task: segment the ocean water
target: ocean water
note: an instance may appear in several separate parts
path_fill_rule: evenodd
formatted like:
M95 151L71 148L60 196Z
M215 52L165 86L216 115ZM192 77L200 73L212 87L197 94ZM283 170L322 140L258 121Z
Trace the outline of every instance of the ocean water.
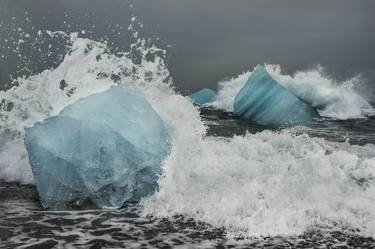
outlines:
M280 225L276 217L282 218L288 212L295 212L289 216L289 222L294 221L294 225L299 224L295 219L310 219L310 214L304 214L300 217L296 217L300 211L308 212L311 207L305 206L300 206L301 210L293 209L292 205L281 210L274 210L274 220L263 217L259 222L259 228L255 225L249 228L245 223L239 223L257 235L248 236L245 230L234 230L233 226L220 226L212 217L210 222L205 222L195 214L183 212L159 215L155 211L151 214L143 212L145 207L134 203L129 203L119 210L86 210L51 212L42 208L38 201L37 191L33 185L24 185L13 182L2 182L0 184L0 248L328 248L375 248L375 240L371 233L366 234L358 227L345 224L344 220L323 220L319 213L311 214L316 220L299 231L291 232L291 227L283 227L277 229L272 224ZM283 139L293 136L307 136L318 141L329 141L333 144L341 144L345 147L358 146L355 151L364 151L373 149L374 138L365 134L374 129L375 118L368 118L363 120L327 121L322 121L319 128L309 129L300 128L289 132ZM208 128L206 135L212 139L233 139L233 137L254 136L258 133L270 133L266 135L261 135L263 142L270 141L269 134L273 135L284 132L270 127L264 127L239 120L226 112L208 107L201 110L201 118ZM235 215L239 216L238 222L244 219L241 213L236 214L228 212L227 208L235 208L239 204L242 209L247 207L240 202L250 195L237 196L224 192L220 197L228 199L220 205L225 205L221 211L218 207L213 208L221 217L234 219ZM325 205L337 205L334 199L340 197L329 193L325 193L323 189L321 194L327 199ZM369 185L368 175L363 178L352 179L360 186ZM294 192L290 190L276 201L280 201L284 198L293 199L289 195ZM324 154L335 153L332 147L327 147ZM259 203L252 203L253 200L246 203L251 207L256 207ZM181 206L194 207L193 203L184 202ZM240 190L242 194L244 189L232 188L228 185L230 191ZM271 223L265 228L261 225L261 221ZM217 187L212 186L208 191L215 191ZM196 198L207 197L207 193L199 197L199 192ZM274 185L270 188L286 187ZM306 183L306 188L312 187ZM258 202L263 198L258 196ZM243 169L242 173L249 173ZM280 177L284 174L279 171ZM359 200L349 200L354 202ZM273 235L268 234L273 231ZM203 183L201 188L205 187Z
M328 248L375 248L375 119L373 105L357 91L361 84L360 76L340 83L325 76L320 68L284 76L280 65L265 65L268 72L283 85L319 109L322 118L311 128L300 127L290 128L260 126L237 119L231 113L234 96L245 82L252 69L236 77L218 83L218 101L200 109L192 104L190 99L176 91L166 63L166 51L133 33L134 42L127 51L113 50L106 42L90 40L81 33L38 31L35 48L40 49L39 44L59 44L55 65L38 73L28 73L16 78L5 91L0 91L0 248L169 248ZM129 203L119 210L85 210L54 212L43 210L38 202L26 150L23 143L24 129L45 118L59 113L63 108L81 98L107 89L115 85L136 87L152 105L171 132L171 152L163 163L163 172L160 178L158 192L137 204ZM133 32L131 25L128 32Z

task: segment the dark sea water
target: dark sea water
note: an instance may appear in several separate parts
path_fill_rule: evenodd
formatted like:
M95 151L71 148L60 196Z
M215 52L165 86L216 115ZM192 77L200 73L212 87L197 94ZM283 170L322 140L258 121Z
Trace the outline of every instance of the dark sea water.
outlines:
M375 116L368 116L367 118L340 120L325 118L317 121L310 128L300 127L295 130L296 134L304 132L313 137L321 137L329 141L336 142L346 142L350 144L358 145L375 144ZM208 135L230 137L236 135L243 135L247 132L252 133L260 132L264 130L269 130L276 131L281 129L277 127L258 125L245 120L238 119L230 113L212 108L203 108L201 111L201 115L203 119L208 126ZM373 102L371 106L375 106Z
M0 248L146 248L375 248L375 242L374 238L359 236L357 230L349 228L345 229L335 229L324 227L311 227L299 236L284 236L253 238L232 238L228 237L224 228L213 227L208 224L182 216L177 216L170 218L158 218L150 216L142 216L140 212L141 207L131 203L118 210L95 210L63 211L55 212L43 210L38 201L38 196L34 186L10 182L0 182ZM369 143L375 143L375 117L342 121L324 120L317 122L313 128L297 128L295 132L305 132L311 136L323 137L327 140L331 141L362 145ZM247 132L254 133L267 129L274 128L256 125L237 119L229 113L211 108L200 109L202 118L208 127L208 136L215 136L230 137L236 135L242 135Z

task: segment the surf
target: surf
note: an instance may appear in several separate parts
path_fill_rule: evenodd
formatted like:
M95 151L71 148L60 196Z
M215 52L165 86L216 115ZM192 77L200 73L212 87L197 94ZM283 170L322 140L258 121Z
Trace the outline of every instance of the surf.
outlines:
M171 152L162 165L163 172L159 180L159 190L152 196L141 201L143 216L170 217L182 215L206 222L215 227L224 227L228 235L233 237L288 236L301 234L307 230L317 226L339 229L359 229L360 233L369 236L375 235L375 213L373 207L375 203L375 151L374 144L361 146L328 141L322 138L311 137L305 133L296 134L292 128L279 131L266 130L258 133L231 137L213 137L207 135L207 124L201 119L199 109L186 97L177 92L165 61L166 51L155 46L142 39L131 45L128 51L112 53L107 43L83 38L79 33L47 32L41 31L40 35L46 36L50 39L62 39L68 44L60 64L53 68L34 74L17 78L10 89L0 92L0 99L5 103L0 112L0 176L1 180L34 183L24 144L24 129L48 117L56 115L64 108L80 99L106 90L113 86L129 86L137 88L160 116L171 133ZM318 71L297 72L293 75L282 75L280 66L266 65L267 71L282 84L301 98L321 108L320 114L334 119L365 118L372 110L368 102L353 90L353 80L339 83L325 77ZM235 92L241 88L251 71L219 84L218 98L213 106L230 112Z

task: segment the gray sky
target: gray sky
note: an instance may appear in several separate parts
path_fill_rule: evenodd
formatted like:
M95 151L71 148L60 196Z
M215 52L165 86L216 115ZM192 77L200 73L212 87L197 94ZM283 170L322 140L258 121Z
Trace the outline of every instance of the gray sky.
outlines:
M57 30L66 29L65 21L73 25L70 30L88 29L95 23L95 29L91 35L95 38L104 37L119 46L127 46L128 35L114 37L108 29L108 25L117 23L127 28L132 12L144 25L144 33L152 38L156 35L161 38L160 47L170 44L168 64L178 89L196 90L205 87L215 87L217 82L223 78L237 75L244 70L265 62L270 63L281 64L283 69L288 72L310 68L318 64L324 66L329 74L337 78L349 77L357 73L364 73L369 76L375 75L375 1L371 0L279 0L275 1L267 0L138 0L134 1L118 0L29 0L0 0L0 23L3 27L15 22L12 17L22 20L26 10L35 29L44 29ZM3 82L17 65L17 59L0 60L0 78ZM3 52L4 40L11 32L0 32L0 56ZM131 2L135 8L128 8Z

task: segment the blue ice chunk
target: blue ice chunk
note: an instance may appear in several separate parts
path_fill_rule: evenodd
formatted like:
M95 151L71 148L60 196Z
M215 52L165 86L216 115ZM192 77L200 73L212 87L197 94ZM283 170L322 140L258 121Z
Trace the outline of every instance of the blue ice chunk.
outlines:
M274 80L262 66L258 66L251 75L246 83L235 97L234 106L234 114L242 118L250 120L262 125L283 126L304 125L309 126L314 119L319 117L317 111L313 108L311 104L305 102Z
M127 201L138 201L142 197L152 194L157 187L157 179L161 172L161 164L169 152L168 131L158 115L147 101L133 90L128 88L114 87L102 93L95 94L81 99L63 110L59 115L47 119L26 130L25 144L27 149L35 183L37 187L42 205L46 208L55 209L62 209L94 207L119 207Z
M191 95L190 94L190 98L194 101L192 102L198 105L201 105L215 101L217 97L216 93L213 90L206 88L203 89Z

